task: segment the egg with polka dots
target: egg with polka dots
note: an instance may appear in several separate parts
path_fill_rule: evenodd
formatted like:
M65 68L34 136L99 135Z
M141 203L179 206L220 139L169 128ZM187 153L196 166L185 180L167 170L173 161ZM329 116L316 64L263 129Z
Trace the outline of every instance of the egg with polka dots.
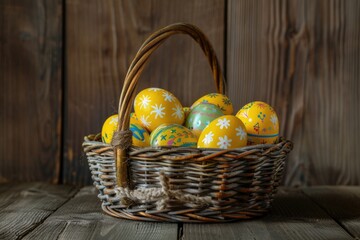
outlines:
M276 113L272 107L268 104L264 102L260 101L255 101L247 104L240 109L236 115L245 125L247 131L248 137L248 145L263 144L271 144L275 143L278 139L279 135L279 124L278 117Z
M183 108L181 104L177 98L171 93L163 89L159 88L148 88L143 90L135 96L134 106L134 110L138 120L142 126L146 129L151 132L164 123L183 124L185 117Z
M240 119L232 115L224 115L213 120L202 132L198 140L198 148L214 148L229 149L240 148L246 146L247 142L247 135L246 130L244 125Z

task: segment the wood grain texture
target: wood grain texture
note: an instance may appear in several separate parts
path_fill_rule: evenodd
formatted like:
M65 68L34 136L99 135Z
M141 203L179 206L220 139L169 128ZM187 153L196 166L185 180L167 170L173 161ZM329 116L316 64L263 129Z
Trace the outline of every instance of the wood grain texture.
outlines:
M90 174L86 160L83 156L81 145L84 135L100 132L102 124L107 117L116 112L123 79L132 59L146 37L159 28L175 22L190 22L200 27L212 42L221 63L223 59L224 31L224 2L213 0L185 1L181 0L171 1L162 0L142 1L131 1L109 0L103 1L67 0L66 5L66 96L64 167L64 182L69 183L86 184L90 183ZM188 36L178 36L169 40L153 55L149 64L143 74L138 89L152 86L165 88L177 95L184 105L188 105L205 93L215 91L210 69L199 47Z
M279 0L269 1L253 0L229 0L228 6L227 41L227 74L231 99L235 102L236 109L253 100L266 101L275 107L279 116L281 128L281 134L294 141L295 147L289 158L285 184L290 185L339 184L360 184L360 176L357 172L360 167L360 162L355 156L360 156L359 140L360 128L358 123L359 119L360 67L360 2L355 0L344 1L300 0L283 1Z
M338 222L356 239L360 239L360 190L358 186L347 186L325 187L321 186L321 187L304 188L303 191L322 208L333 218Z
M9 184L5 185L0 185L0 239L18 239L25 235L41 223L58 208L62 205L78 191L73 186L65 186L53 185L42 183Z
M75 239L79 240L98 239L126 239L166 240L177 239L177 224L154 223L124 220L111 217L102 213L100 200L96 196L96 192L94 187L84 187L76 196L59 209L55 213L45 220L46 221L23 239L57 239L62 240Z
M206 240L217 239L241 239L268 240L272 239L277 240L284 239L352 239L352 237L312 201L302 194L300 190L280 189L273 203L273 207L270 213L265 217L254 220L235 222L236 223L214 224L183 224L183 234L182 239L202 239Z
M46 181L57 182L59 178L60 162L61 102L61 74L62 40L62 0L39 1L25 0L2 0L0 4L0 128L1 135L0 142L0 182L16 180L39 181Z

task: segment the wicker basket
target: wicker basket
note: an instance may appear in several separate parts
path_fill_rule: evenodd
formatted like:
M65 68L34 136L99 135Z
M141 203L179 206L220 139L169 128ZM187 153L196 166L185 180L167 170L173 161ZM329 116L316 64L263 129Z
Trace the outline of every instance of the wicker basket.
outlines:
M179 222L224 222L239 219L247 219L263 215L269 210L274 195L281 180L286 157L292 148L292 143L281 138L277 144L258 145L226 150L220 149L178 148L156 147L142 148L131 146L131 133L128 129L132 104L138 79L149 57L165 39L176 34L186 34L192 37L200 46L208 59L211 67L218 92L224 93L224 82L217 59L209 42L203 33L197 28L188 24L174 24L157 31L148 38L140 48L127 73L120 98L119 107L119 126L114 138L112 145L103 143L99 134L86 136L83 145L89 164L94 184L99 191L98 197L102 200L102 209L111 216L135 220Z

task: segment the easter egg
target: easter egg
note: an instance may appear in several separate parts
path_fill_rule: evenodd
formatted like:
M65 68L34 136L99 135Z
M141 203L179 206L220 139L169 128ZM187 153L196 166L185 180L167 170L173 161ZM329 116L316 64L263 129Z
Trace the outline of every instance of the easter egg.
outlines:
M201 103L192 108L187 118L186 119L185 126L191 130L197 137L199 137L204 128L209 125L211 121L223 115L224 115L220 108L215 105L207 103Z
M216 148L229 149L238 148L246 146L247 142L247 135L246 130L244 125L240 119L234 116L230 115L225 115L215 119L204 129L200 135L198 142L198 148Z
M110 144L112 140L114 132L116 131L118 124L118 116L119 115L115 114L106 119L103 125L102 130L102 141L105 143Z
M135 146L141 147L145 147L150 146L150 137L148 132L140 125L135 123L136 124L130 124L129 129L131 130L132 134L132 144Z
M181 104L177 98L171 93L163 89L157 88L148 88L143 90L135 96L134 107L135 113L142 126L151 132L155 129L162 124L167 123L183 124L185 118L183 108Z
M155 147L158 146L163 146L192 147L196 147L197 143L197 139L195 135L187 128L181 125L177 124L165 124L161 125L151 133L150 138L150 144Z
M133 111L131 114L130 112L130 124L137 124L141 125L141 124L136 115Z
M248 145L261 144L272 144L276 142L279 136L279 123L278 118L276 113L272 107L266 103L259 101L254 101L243 106L236 115L244 124L246 128L248 136Z
M216 93L210 93L198 99L191 107L192 108L201 103L208 103L213 104L217 106L222 110L225 115L229 115L233 114L233 106L231 100L226 96L222 94Z
M130 123L129 127L132 132L132 144L135 146L144 147L146 146L150 146L150 138L149 134L140 124L134 123ZM103 125L102 130L102 141L105 143L110 144L112 140L114 132L115 132L118 126L118 116L119 115L115 114L106 119L106 120Z

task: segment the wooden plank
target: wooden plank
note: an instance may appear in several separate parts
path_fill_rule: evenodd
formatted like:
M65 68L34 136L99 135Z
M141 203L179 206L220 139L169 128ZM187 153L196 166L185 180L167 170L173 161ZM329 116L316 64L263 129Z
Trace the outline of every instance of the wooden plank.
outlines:
M303 191L322 208L331 216L338 222L356 239L360 239L360 186L341 186L331 187L327 187L318 187L304 188Z
M163 0L141 1L105 1L67 0L66 5L66 97L65 141L64 158L64 182L69 183L86 184L90 183L90 174L86 160L82 156L81 143L85 134L100 132L104 120L111 114L117 112L118 100L126 71L141 44L151 33L159 28L175 22L190 22L200 27L212 41L221 63L223 59L224 29L224 2L215 0L179 0L171 1ZM155 52L140 81L138 89L152 86L165 88L172 92L182 101L183 105L189 105L199 97L204 94L215 90L211 76L210 68L200 49L188 36L176 36L171 39Z
M243 221L231 223L217 224L184 224L183 229L183 239L205 239L209 240L214 239L258 239L260 240L273 239L352 239L352 237L328 215L312 201L308 197L304 196L300 190L280 189L274 200L272 210L267 216L253 220Z
M360 155L359 141L360 127L358 123L360 103L359 99L360 89L359 79L360 75L360 43L360 2L355 0L344 1L300 0L277 0L273 1L249 0L228 0L227 37L227 74L231 99L235 102L236 109L251 101L258 100L266 101L275 107L280 119L281 133L296 144L289 159L286 180L286 185L327 184L360 184L360 176L357 171L360 167L360 163L354 156Z
M0 181L50 181L54 183L58 182L60 169L61 98L62 42L62 0L43 1L39 0L1 0L0 5L0 124L1 139L0 144Z
M0 239L19 239L41 223L51 214L62 205L78 191L73 186L57 185L53 185L42 183L28 183L18 184L10 183L6 185L2 185L0 193Z
M100 200L96 197L97 191L92 187L84 187L77 195L52 215L42 224L29 234L24 239L75 239L79 240L84 239L143 239L166 240L177 239L177 224L160 223L133 221L119 219L106 215L102 213Z

